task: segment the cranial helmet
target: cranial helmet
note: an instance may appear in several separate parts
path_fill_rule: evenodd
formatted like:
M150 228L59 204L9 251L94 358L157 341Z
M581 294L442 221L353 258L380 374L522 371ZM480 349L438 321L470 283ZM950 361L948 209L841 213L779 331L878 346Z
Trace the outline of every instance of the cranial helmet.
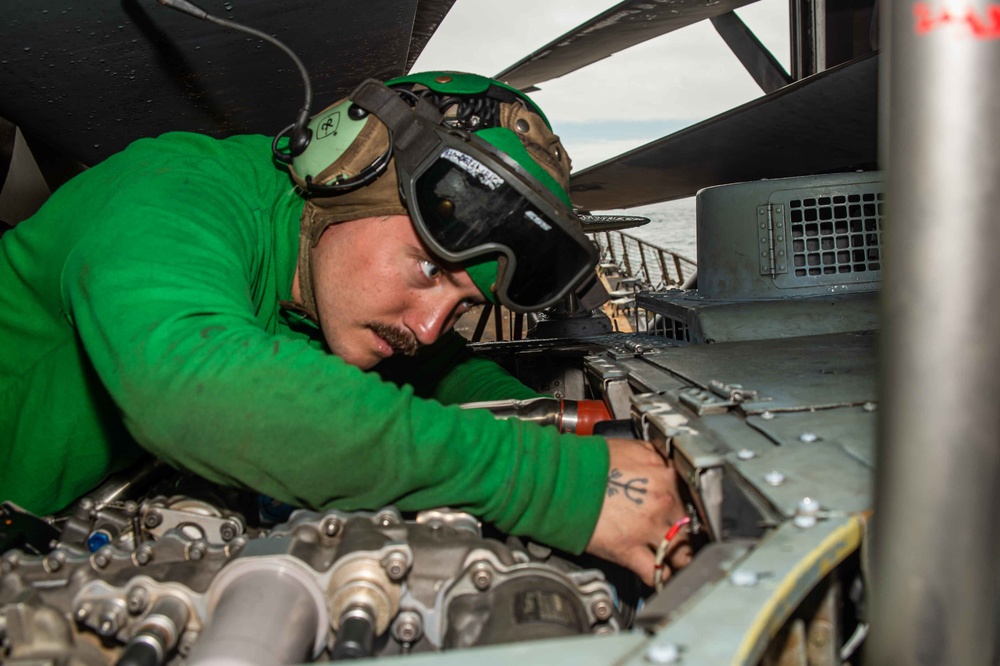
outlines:
M523 93L503 83L479 75L451 72L429 72L401 77L387 82L365 81L347 97L315 115L308 125L312 138L304 151L294 157L277 153L308 200L303 212L299 259L300 286L307 311L316 316L309 269L309 252L329 225L348 220L391 214L409 215L422 241L441 259L464 266L484 296L520 312L546 308L591 281L598 251L582 232L567 195L571 162L541 110Z

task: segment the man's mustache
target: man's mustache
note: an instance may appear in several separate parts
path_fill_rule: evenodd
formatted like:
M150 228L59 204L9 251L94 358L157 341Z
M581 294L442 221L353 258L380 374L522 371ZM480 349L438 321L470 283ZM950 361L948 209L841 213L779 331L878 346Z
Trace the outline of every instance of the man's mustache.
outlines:
M368 325L375 333L389 344L395 353L402 354L406 356L415 356L420 348L420 343L416 340L414 336L404 329L394 326L376 322Z

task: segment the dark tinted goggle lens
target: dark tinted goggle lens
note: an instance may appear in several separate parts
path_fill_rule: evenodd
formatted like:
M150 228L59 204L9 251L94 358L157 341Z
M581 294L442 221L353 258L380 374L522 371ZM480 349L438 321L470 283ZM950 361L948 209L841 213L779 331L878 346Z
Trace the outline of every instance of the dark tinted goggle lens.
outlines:
M512 263L498 281L498 293L508 305L524 308L538 307L562 296L590 270L593 264L592 252L582 244L590 241L573 237L538 206L533 204L498 174L459 151L447 147L442 155L416 178L414 186L417 206L425 230L442 250L452 255L451 259L477 249L499 251L507 250Z

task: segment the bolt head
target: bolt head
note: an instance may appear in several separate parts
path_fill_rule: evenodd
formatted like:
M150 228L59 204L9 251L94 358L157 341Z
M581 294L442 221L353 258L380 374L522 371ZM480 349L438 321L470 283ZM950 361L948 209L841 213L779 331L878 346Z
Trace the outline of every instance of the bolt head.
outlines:
M673 664L680 662L680 649L675 643L655 643L647 649L645 656L646 661L656 664Z
M130 613L135 614L139 614L146 608L148 601L148 593L143 587L137 587L128 593L126 600L126 605Z
M153 558L153 550L151 546L147 545L144 545L135 551L134 555L135 561L138 565L143 566L149 563Z
M231 522L227 521L220 526L220 535L223 541L226 542L232 541L238 534L239 529Z
M112 636L117 633L119 627L117 620L112 614L106 614L101 616L98 632L103 636Z
M592 603L591 610L598 621L606 621L611 617L613 610L612 604L607 599L600 599Z
M419 639L422 634L422 623L420 615L412 611L405 611L400 613L397 620L393 626L393 635L400 643L411 643Z
M785 475L777 470L772 470L766 474L764 478L766 483L770 485L775 487L779 486L783 484L785 480Z
M105 568L110 562L112 557L108 547L104 547L97 551L93 556L92 560L94 565L98 568Z
M391 580L398 581L405 577L407 570L407 564L405 556L399 553L393 553L387 557L384 564L386 573Z
M476 568L471 575L472 582L475 587L480 590L486 590L491 586L493 575L486 567Z
M342 526L340 521L335 518L326 518L322 524L322 530L324 535L328 537L335 537L340 533Z
M734 586L741 587L754 587L759 581L759 576L757 572L750 570L745 570L741 569L732 573L730 577L730 581Z
M143 519L143 525L148 529L152 529L158 527L162 523L163 519L162 515L156 511L149 511Z

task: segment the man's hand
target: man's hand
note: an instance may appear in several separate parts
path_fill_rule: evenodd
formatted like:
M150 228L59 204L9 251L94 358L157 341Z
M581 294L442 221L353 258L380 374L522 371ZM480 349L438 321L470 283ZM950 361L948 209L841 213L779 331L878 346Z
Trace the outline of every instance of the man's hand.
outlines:
M675 471L649 443L637 440L608 439L610 459L609 476L603 505L593 534L586 550L590 553L626 567L634 572L648 585L652 586L654 582L655 551L671 525L686 515L678 491ZM673 567L683 567L691 560L692 552L683 530L676 536L677 544L672 546L667 558Z

